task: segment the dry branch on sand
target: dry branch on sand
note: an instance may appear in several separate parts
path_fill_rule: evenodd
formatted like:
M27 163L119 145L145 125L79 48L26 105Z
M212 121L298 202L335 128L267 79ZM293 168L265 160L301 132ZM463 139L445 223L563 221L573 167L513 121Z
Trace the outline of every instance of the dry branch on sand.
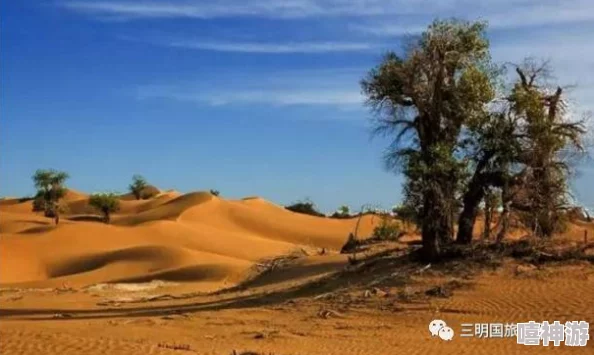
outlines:
M188 344L182 344L170 343L172 344L166 343L159 343L158 346L159 348L163 348L172 350L191 351L195 351L193 350L192 350L190 345Z

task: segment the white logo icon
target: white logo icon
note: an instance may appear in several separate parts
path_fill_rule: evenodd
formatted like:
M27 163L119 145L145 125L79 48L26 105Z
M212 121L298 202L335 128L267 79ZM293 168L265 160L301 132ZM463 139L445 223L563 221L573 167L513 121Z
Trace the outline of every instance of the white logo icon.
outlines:
M441 339L443 340L450 341L452 340L454 336L454 332L452 328L445 326L440 329L438 334Z
M441 328L447 327L445 322L442 320L434 320L430 322L429 326L429 330L432 336L436 336L439 335L439 332ZM452 330L452 334L453 336L453 332Z

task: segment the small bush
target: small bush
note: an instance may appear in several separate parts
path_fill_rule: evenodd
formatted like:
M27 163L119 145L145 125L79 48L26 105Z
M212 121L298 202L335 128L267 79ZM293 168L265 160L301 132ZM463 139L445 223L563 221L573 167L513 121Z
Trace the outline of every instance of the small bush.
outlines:
M380 240L398 240L401 235L400 229L396 222L390 218L386 216L382 216L381 223L373 229L373 238Z
M100 211L103 215L105 224L109 224L110 222L111 213L118 211L120 206L120 202L118 196L114 193L98 193L91 195L89 200L89 204L93 207Z
M219 196L220 192L218 190L212 189L211 188L210 193L214 196Z
M319 217L324 217L326 216L322 213L316 210L314 203L308 200L304 200L306 201L301 201L297 202L285 207L288 210L298 213L306 214Z
M353 217L350 213L350 208L346 205L342 205L330 216L331 218L344 219L352 218Z

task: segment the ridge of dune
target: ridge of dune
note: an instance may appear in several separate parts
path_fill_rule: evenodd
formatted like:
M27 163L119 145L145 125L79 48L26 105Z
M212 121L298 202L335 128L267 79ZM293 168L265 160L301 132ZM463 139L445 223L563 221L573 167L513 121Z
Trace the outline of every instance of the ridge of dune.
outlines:
M132 226L148 222L159 220L174 220L178 218L181 213L190 207L204 203L216 198L216 197L207 192L192 192L174 198L167 201L152 208L140 211L139 213L132 215L124 215L118 218L114 222L114 224L121 225Z
M33 206L33 200L25 200L20 198L18 199L13 199L0 201L0 210L3 213L8 212L13 213L28 214L32 214Z
M89 195L70 188L68 188L63 198L63 200L67 202L85 199L89 199Z
M257 199L233 201L219 199L190 208L182 212L178 217L179 222L206 225L222 229L237 229L245 233L258 236L262 238L299 245L305 245L325 248L340 249L348 237L349 233L354 232L359 221L358 235L366 237L370 235L373 229L374 219L377 223L377 218L373 216L363 216L360 221L356 219L338 219L324 218L296 213L262 199Z

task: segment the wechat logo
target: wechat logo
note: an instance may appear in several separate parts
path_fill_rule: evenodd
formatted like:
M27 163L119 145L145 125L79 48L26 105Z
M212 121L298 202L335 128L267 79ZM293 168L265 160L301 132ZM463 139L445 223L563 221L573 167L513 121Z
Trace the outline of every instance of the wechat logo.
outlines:
M451 341L454 336L454 332L452 328L448 327L444 320L434 320L429 323L429 330L432 337L437 336L443 340L447 341Z

